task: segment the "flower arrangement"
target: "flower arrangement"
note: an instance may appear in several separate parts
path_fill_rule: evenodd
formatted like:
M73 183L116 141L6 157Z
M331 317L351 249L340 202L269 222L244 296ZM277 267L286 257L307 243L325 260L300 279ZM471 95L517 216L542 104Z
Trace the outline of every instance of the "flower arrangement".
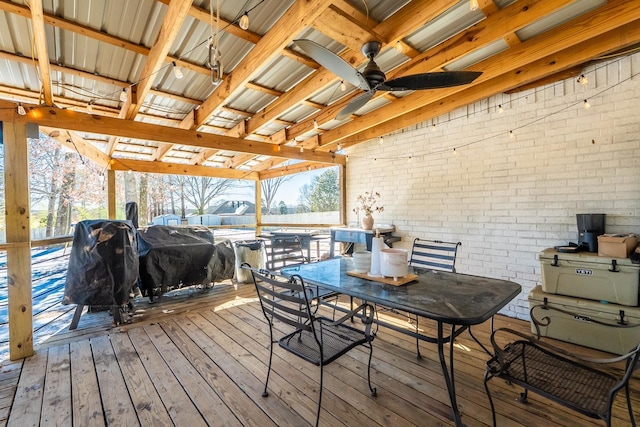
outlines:
M352 210L357 214L362 211L366 216L370 216L374 211L379 212L384 212L384 206L375 206L377 201L380 197L380 193L371 191L373 192L366 192L363 194L358 195L357 200L356 198L357 206Z

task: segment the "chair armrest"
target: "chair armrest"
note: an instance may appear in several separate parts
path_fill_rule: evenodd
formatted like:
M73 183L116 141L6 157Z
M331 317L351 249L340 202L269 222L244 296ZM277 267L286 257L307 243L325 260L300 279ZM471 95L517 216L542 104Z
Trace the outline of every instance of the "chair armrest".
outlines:
M628 353L623 355L611 358L597 358L585 356L568 351L541 340L540 326L548 326L551 321L550 317L546 316L537 319L535 312L537 310L554 310L572 316L578 315L577 313L544 304L538 304L530 308L531 319L536 331L535 335L530 335L508 328L500 328L495 330L492 334L490 339L497 359L502 362L506 347L501 347L496 340L496 335L500 333L508 333L517 336L521 341L523 340L557 354L559 354L577 361L598 364L614 364L631 358L640 352L640 344ZM593 323L614 328L626 328L639 327L640 324L632 325L620 323L605 322L588 318L583 320Z
M365 325L371 325L374 319L375 311L374 307L368 303L363 303L354 309L345 314L344 316L334 321L326 324L331 326L335 326L339 325L343 323L348 319L350 319L358 315L361 309L364 313L363 317L359 316Z

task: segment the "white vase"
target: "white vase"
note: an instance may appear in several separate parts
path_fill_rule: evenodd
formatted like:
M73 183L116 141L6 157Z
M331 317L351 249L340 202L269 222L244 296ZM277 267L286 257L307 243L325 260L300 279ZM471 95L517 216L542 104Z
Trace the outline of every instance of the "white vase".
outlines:
M373 229L374 219L371 215L365 215L361 220L361 225L362 229L367 230L371 230Z

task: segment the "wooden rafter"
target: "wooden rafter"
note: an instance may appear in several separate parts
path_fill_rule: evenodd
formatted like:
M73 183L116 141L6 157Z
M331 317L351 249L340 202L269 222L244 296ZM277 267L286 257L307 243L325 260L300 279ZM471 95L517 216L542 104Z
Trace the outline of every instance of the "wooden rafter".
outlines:
M43 18L43 9L41 0L30 0L31 19L35 49L38 56L38 68L45 105L53 105L53 94L51 78L51 72L49 64L49 58L45 30L45 24Z

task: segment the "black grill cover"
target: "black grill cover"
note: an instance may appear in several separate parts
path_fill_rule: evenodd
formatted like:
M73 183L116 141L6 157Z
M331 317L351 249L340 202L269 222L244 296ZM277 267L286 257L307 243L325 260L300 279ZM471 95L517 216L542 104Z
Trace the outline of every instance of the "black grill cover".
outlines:
M67 304L90 305L123 305L129 301L131 291L137 280L139 265L134 225L129 221L103 220L85 220L76 224L65 284L65 291L62 303Z
M140 274L141 288L149 295L150 290L160 286L163 293L169 288L182 283L184 286L208 282L208 265L214 252L213 233L203 226L165 226L160 225L138 229L138 248L140 260Z

